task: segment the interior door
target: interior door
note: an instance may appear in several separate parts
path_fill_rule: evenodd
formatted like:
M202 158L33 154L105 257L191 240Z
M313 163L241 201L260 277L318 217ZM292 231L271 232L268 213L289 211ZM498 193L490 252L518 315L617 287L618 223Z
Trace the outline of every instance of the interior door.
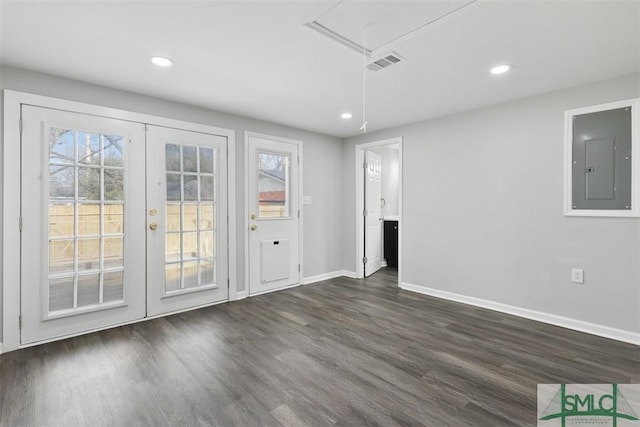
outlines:
M21 345L131 321L145 316L145 273L144 269L145 205L145 170L137 165L144 164L145 146L144 125L124 121L44 108L22 105L23 131L21 145L21 212L22 222L21 245Z
M365 255L364 265L365 277L370 276L381 268L382 225L383 219L381 209L381 156L367 149L365 153L364 183L365 189Z
M250 136L248 140L248 187L249 209L249 293L253 295L291 286L300 283L299 238L299 156L298 145L264 137Z
M228 300L227 243L227 137L148 125L147 138L148 203L147 214L147 239L148 315L152 316Z

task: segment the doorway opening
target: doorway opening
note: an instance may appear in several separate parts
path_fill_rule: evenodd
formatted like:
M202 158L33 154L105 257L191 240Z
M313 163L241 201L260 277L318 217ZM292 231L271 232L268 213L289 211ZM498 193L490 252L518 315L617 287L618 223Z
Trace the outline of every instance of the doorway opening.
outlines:
M397 283L401 284L402 260L402 137L355 145L356 202L356 278L369 277L384 267L397 268Z

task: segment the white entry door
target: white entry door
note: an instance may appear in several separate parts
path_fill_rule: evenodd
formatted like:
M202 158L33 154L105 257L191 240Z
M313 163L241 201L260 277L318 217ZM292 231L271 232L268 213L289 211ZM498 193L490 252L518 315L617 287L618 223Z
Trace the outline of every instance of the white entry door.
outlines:
M148 315L152 316L221 301L228 300L227 240L227 137L154 126L148 126L147 137L148 207L147 211L148 289Z
M382 225L381 198L381 156L367 149L365 155L364 181L365 191L365 257L364 265L365 277L370 276L381 268Z
M299 234L299 144L261 136L248 135L248 188L249 210L249 294L254 295L291 286L300 283Z
M145 312L145 173L144 168L145 144L144 125L124 121L31 106L22 106L23 128L21 150L22 189L21 204L22 229L21 240L21 345L144 318Z

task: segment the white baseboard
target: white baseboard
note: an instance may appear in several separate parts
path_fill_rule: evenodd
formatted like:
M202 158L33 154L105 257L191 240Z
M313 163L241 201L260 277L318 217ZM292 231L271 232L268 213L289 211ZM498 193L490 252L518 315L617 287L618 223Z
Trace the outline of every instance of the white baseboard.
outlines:
M354 279L358 278L356 272L346 270L342 270L342 276Z
M586 333L638 345L640 345L640 333L633 332L609 327L579 320L505 304L488 300L457 294L404 282L399 285L401 289L453 301L471 305L509 314Z
M385 261L384 259L381 263L381 268L384 268L388 266L386 259Z
M355 278L355 273L344 270L339 270L331 272L322 274L308 277L304 278L302 282L304 285L318 282L344 276L349 277Z

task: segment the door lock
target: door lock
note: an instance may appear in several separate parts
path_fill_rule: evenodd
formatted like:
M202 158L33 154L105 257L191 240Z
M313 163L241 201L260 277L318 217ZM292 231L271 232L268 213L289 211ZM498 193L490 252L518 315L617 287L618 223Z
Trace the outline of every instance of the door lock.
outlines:
M157 230L157 224L155 223L151 223L149 226L150 229L154 231Z
M255 220L256 219L256 215L254 214L253 213L250 217L251 220Z
M251 225L250 229L253 231L255 231L257 229L257 225Z
M155 216L157 215L157 211L156 209L152 209L149 211L149 215L151 216Z

